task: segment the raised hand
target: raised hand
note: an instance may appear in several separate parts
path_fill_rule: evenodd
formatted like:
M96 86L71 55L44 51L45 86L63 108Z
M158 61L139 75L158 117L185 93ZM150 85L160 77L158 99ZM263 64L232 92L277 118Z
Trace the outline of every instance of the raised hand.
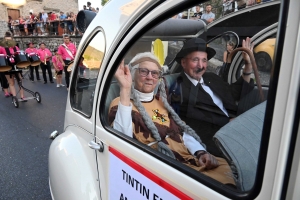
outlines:
M120 100L123 106L128 106L130 102L130 94L131 90L132 80L131 74L128 66L126 65L124 65L124 61L123 59L114 75L114 76L117 80L120 86Z
M254 46L251 42L251 40L248 36L247 38L243 40L242 45L242 47L249 49L251 51L253 51L253 46ZM243 52L242 53L243 58L245 62L246 63L250 63L250 58L247 53Z

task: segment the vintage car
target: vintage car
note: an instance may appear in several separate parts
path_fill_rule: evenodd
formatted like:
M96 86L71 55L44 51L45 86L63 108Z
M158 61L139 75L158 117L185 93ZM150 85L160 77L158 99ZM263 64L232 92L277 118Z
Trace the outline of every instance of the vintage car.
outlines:
M300 0L272 1L258 4L233 12L207 25L201 20L177 19L171 18L176 14L187 10L205 1L183 0L162 1L158 0L110 0L97 15L89 11L80 11L77 18L78 27L84 32L71 72L71 80L66 107L64 129L62 133L54 133L49 136L53 141L49 150L49 183L52 199L142 199L259 199L298 199L300 195L300 181L299 161L300 139L297 135L299 131L299 111L300 51L299 14ZM222 54L226 49L226 41L233 40L239 49L245 37L250 37L255 49L259 49L259 45L271 38L276 38L271 70L265 70L260 67L251 75L256 84L255 88L237 103L238 110L234 119L216 132L214 136L215 142L224 155L235 176L235 187L229 187L149 147L113 128L108 120L109 107L113 99L120 95L120 88L114 77L115 72L122 60L127 64L138 52L153 52L165 70L163 77L168 90L174 82L183 68L174 59L186 41L196 37L204 38L217 53L209 62L208 71L216 74L218 66L223 64ZM229 84L234 83L240 76L244 65L241 53L239 50L225 66L224 73L219 75ZM84 57L85 70L79 68L80 57Z

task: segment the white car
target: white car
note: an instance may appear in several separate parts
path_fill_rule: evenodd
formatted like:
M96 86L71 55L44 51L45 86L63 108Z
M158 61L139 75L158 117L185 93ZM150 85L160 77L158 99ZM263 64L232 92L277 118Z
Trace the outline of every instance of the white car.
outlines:
M49 182L52 198L57 200L62 199L82 200L87 199L126 199L130 200L155 199L160 200L183 199L300 199L300 173L299 168L300 152L299 122L300 100L299 96L300 74L300 31L299 0L272 1L251 6L229 14L207 25L200 20L171 19L177 14L193 7L204 1L184 0L110 0L97 15L87 11L81 11L78 15L77 22L80 29L85 32L78 49L73 68L65 114L64 131L50 136L53 140L49 152ZM235 175L237 188L230 188L160 153L112 128L108 121L108 111L111 101L119 95L119 87L114 78L114 74L122 59L127 63L138 53L152 50L168 70L164 76L168 89L182 69L173 59L188 38L200 37L210 41L208 45L216 49L217 54L208 65L213 73L222 62L222 56L228 40L234 40L238 47L246 36L250 36L255 46L270 38L276 38L272 70L267 72L258 70L258 76L253 77L258 84L253 91L239 103L236 118L219 130L214 137L216 143L225 156ZM226 67L221 77L230 84L237 80L243 67L241 52L238 52ZM80 57L84 57L85 68L78 66Z

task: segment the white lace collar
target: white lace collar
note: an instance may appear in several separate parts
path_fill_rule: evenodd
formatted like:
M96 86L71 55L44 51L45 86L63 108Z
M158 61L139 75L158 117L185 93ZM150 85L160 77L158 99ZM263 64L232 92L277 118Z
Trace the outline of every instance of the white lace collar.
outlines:
M154 96L153 98L154 95L154 92L148 93L143 93L135 89L134 89L137 94L139 97L140 101L148 102L153 100Z

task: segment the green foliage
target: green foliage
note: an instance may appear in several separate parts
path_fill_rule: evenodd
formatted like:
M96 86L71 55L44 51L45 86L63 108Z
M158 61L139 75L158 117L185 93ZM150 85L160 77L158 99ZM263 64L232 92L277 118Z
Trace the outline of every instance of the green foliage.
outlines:
M109 0L101 0L101 5L104 6L108 1Z

